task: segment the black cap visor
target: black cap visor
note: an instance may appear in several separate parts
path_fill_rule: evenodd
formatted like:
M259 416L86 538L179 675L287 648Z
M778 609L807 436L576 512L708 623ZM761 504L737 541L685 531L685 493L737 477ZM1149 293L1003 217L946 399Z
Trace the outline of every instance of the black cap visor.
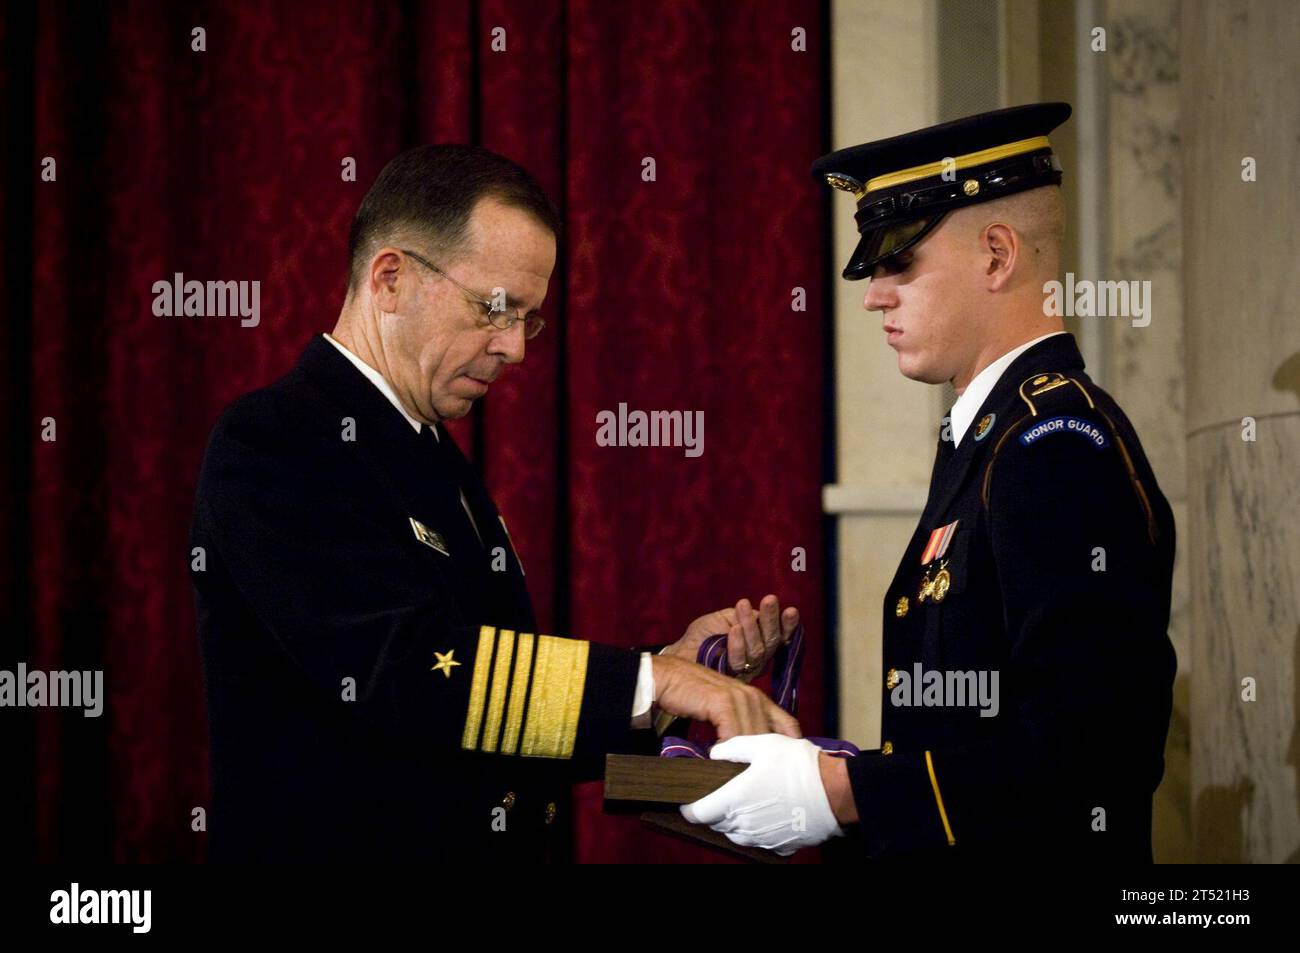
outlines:
M947 209L936 214L905 222L887 224L865 231L841 276L847 280L859 280L870 277L877 265L917 244L944 218Z

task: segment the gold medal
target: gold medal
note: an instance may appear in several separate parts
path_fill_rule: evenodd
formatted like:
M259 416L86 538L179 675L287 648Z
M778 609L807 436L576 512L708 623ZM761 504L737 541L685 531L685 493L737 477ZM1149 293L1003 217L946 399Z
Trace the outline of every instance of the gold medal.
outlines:
M927 572L923 577L918 592L917 599L918 603L922 603L933 594L933 588L934 584Z
M951 578L950 574L946 568L947 560L941 566L939 571L931 585L931 594L935 602L942 602L949 590L951 582Z

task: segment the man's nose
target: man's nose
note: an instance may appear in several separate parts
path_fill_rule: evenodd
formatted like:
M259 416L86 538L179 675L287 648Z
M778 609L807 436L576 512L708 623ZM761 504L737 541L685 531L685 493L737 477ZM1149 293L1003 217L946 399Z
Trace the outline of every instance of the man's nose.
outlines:
M509 330L499 331L493 335L492 341L489 347L489 353L500 355L508 365L520 363L524 360L526 348L525 321L516 321Z
M869 311L887 310L896 304L896 295L894 290L886 280L872 278L868 280L868 285L864 301L864 308Z

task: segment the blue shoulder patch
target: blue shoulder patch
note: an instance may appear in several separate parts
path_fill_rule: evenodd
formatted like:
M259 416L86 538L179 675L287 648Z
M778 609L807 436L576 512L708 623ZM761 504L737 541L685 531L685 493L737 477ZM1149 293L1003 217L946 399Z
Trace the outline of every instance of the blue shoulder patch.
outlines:
M1099 450L1109 446L1109 440L1100 427L1089 421L1073 416L1056 416L1038 422L1018 436L1018 440L1024 446L1030 446L1042 438L1056 434L1072 433L1085 438Z

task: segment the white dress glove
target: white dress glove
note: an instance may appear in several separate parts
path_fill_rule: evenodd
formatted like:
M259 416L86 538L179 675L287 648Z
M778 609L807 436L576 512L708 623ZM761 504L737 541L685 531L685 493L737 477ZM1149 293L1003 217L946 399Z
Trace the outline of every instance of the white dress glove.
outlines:
M796 739L776 734L738 736L712 746L711 759L748 762L751 766L711 794L680 808L683 817L690 822L706 824L738 845L769 848L786 857L802 847L815 845L844 833L836 821L821 780L818 747L806 739Z

